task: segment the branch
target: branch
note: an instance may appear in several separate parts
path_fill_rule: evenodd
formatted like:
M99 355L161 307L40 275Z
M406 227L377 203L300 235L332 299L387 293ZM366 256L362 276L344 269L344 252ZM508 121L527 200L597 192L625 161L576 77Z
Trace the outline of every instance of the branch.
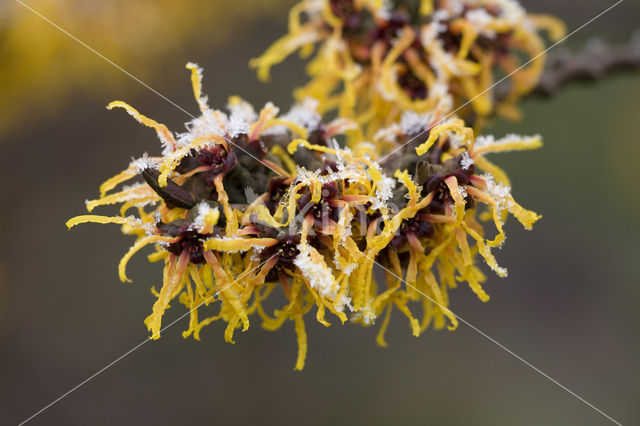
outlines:
M593 39L587 43L583 49L575 53L565 49L556 51L548 56L546 67L536 87L524 97L551 97L564 87L576 82L595 82L611 75L627 71L640 71L640 30L638 30L628 43L617 46L611 46L599 39ZM506 81L495 87L495 99L499 101L504 100L509 93L510 83Z
M530 96L552 96L564 87L576 82L593 82L617 73L627 71L640 70L640 31L636 33L627 44L612 46L599 39L591 39L581 51L573 53L565 49L549 56L546 68L537 86Z

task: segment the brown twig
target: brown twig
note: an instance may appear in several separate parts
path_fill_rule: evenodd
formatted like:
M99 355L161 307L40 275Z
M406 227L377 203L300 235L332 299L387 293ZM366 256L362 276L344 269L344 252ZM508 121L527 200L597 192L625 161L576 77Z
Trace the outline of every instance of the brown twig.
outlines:
M640 70L640 29L632 37L628 43L615 46L610 45L599 39L593 39L587 43L583 49L577 52L572 52L567 49L557 51L549 55L546 67L536 87L527 97L549 97L554 95L563 88L575 83L594 82L618 73L628 71ZM495 97L499 100L504 99L509 91L509 82L497 87Z
M599 39L592 39L581 51L574 53L567 50L562 50L550 56L545 70L537 86L531 95L551 96L567 85L577 82L592 82L617 73L625 71L640 70L640 33L636 33L627 44L612 46Z
M593 39L579 52L573 53L563 49L554 55L550 55L546 68L537 86L531 95L546 96L552 96L565 86L577 82L590 82L599 80L610 75L625 71L640 70L640 33L636 33L628 43L618 46L612 46L599 39Z

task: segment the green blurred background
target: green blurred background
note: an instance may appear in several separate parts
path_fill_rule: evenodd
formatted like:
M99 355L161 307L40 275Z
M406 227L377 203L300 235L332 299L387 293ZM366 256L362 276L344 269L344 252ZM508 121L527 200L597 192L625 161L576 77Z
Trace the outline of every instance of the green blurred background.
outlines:
M154 300L148 289L160 280L161 270L138 255L130 264L131 285L117 280L116 263L132 242L114 226L86 225L67 232L64 221L84 210L83 200L97 197L98 184L127 165L130 157L160 150L155 134L124 114L105 110L107 102L121 98L178 132L188 117L12 0L0 4L0 112L4 119L0 135L0 215L3 240L0 259L0 424L17 424L146 338L143 322ZM144 345L34 419L33 424L79 425L148 424L445 425L605 425L608 420L464 324L456 332L431 332L413 339L406 321L395 311L388 333L389 348L378 348L373 341L377 328L335 324L328 329L308 320L309 354L304 372L293 372L297 344L291 323L274 333L261 330L258 320L231 345L223 342L223 324L213 324L202 332L203 342L181 339L186 320L165 331L162 339ZM640 344L638 247L640 206L640 114L640 73L617 76L592 86L569 87L551 100L531 99L523 104L525 119L518 123L497 122L489 131L499 136L508 132L544 134L545 147L538 151L492 157L509 172L518 201L545 216L529 233L510 221L505 249L495 254L510 271L507 280L490 275L486 287L492 298L484 305L464 286L452 292L452 310L625 425L640 424ZM213 106L223 106L230 94L239 94L259 106L270 100L287 109L292 87L306 81L297 57L276 68L272 84L260 84L246 64L285 31L289 1L185 1L119 1L26 2L187 110L197 112L184 63L194 60L205 68L204 86ZM566 46L577 48L594 36L624 42L640 24L639 2L626 1L570 39ZM572 30L614 2L590 0L568 2L528 0L522 3L533 12L549 12L564 18ZM175 302L165 321L166 325L186 310Z

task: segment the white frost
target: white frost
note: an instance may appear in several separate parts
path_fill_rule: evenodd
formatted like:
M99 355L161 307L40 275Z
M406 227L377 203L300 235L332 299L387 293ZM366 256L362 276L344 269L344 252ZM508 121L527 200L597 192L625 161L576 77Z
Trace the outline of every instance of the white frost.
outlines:
M213 212L217 212L218 210L216 207L212 208L207 202L203 201L196 205L197 211L197 215L193 222L193 226L200 231L205 227L205 220L207 215Z
M284 120L290 121L301 126L309 130L313 130L317 129L321 122L321 115L316 111L319 103L315 98L307 97L301 102L295 105L285 114L280 117Z
M494 18L482 8L478 8L466 12L465 17L477 33L478 33L490 38L494 38L496 35L495 31L487 28L492 22Z
M478 136L476 139L474 145L476 149L483 149L489 147L504 145L517 142L522 142L526 143L531 142L537 140L542 140L542 136L538 134L539 135L527 136L519 135L511 133L499 139L495 139L494 135Z
M145 152L142 157L132 160L131 165L135 167L137 172L139 173L146 169L150 168L154 168L158 166L159 162L149 157L147 153Z
M487 187L487 191L489 195L495 203L495 207L499 213L500 212L505 209L510 209L513 205L513 201L511 195L511 187L507 185L500 184L495 182L493 175L486 173L480 177L486 182Z
M336 290L334 287L334 280L330 269L325 265L313 259L310 247L307 245L300 244L298 247L299 253L295 258L294 263L298 268L309 283L310 287L318 291L321 296L331 298L336 298Z
M470 157L468 152L464 151L461 155L461 164L462 168L466 170L470 168L474 163L474 160Z
M428 113L420 114L413 111L407 111L402 114L400 122L400 127L402 131L405 135L414 135L420 133L428 128L432 118L432 115Z

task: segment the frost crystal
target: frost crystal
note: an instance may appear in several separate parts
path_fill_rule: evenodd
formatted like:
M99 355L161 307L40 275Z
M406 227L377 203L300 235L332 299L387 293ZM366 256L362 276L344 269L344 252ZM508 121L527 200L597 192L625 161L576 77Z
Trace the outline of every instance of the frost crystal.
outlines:
M177 143L179 147L184 146L190 143L197 137L211 135L224 136L227 130L228 118L226 114L217 110L207 109L201 116L185 124L187 132L183 133L177 135ZM163 151L163 155L168 154Z
M460 163L463 169L467 170L468 169L474 164L474 160L470 157L468 152L464 151L461 155L461 158Z
M206 224L205 220L207 216L211 213L218 212L218 208L212 208L207 202L203 201L196 205L197 211L197 215L193 222L193 226L198 230L202 230Z
M511 195L511 190L510 186L505 185L495 182L493 175L486 173L481 176L485 181L487 186L487 191L495 203L495 206L499 213L500 212L505 209L510 209L513 205L513 201Z
M245 115L244 111L239 110L235 110L231 114L227 128L227 132L231 138L235 138L237 136L241 134L248 134L250 129L249 121Z
M379 210L387 207L387 201L391 199L393 195L393 191L396 186L396 182L394 179L387 176L383 174L383 178L377 182L376 196L372 201L371 209L375 210Z
M353 307L351 303L351 298L343 294L339 295L338 295L334 303L336 311L340 312L344 312L346 306L347 307L348 307L350 311L353 311Z
M377 11L379 17L380 17L386 20L390 19L392 15L393 8L393 4L391 0L382 0L381 4Z
M317 129L321 122L321 116L317 113L318 102L315 98L307 97L301 102L295 105L285 114L281 118L299 125L309 130L313 130Z
M295 258L294 263L300 270L309 283L310 287L316 290L324 297L335 298L336 294L334 287L334 280L331 270L312 256L311 248L307 245L300 244L298 247L299 253Z
M502 138L496 140L493 135L479 136L476 138L475 145L475 149L483 149L485 148L511 144L516 142L525 144L530 143L534 141L538 141L542 139L541 135L525 136L518 135L513 133L507 135Z
M250 103L240 99L238 99L234 102L230 102L226 105L232 117L235 114L237 114L245 120L243 121L252 122L257 120L258 116L254 108Z
M405 135L413 135L418 134L428 128L431 120L431 114L427 113L423 114L419 114L413 111L406 111L401 118L400 127L402 131Z
M352 322L361 319L365 325L371 325L375 323L376 315L374 310L371 306L371 299L366 305L362 307L360 311L355 313L351 318Z
M490 38L494 38L496 35L495 31L486 28L490 25L494 18L489 14L487 13L485 9L480 8L468 11L465 15L466 18L474 28L477 32Z
M142 157L139 158L132 161L131 165L135 167L136 171L139 173L146 169L151 168L155 168L159 163L159 162L149 157L147 153L145 152Z
M468 194L467 193L466 187L462 185L461 184L458 188L460 194L463 199L467 197Z

